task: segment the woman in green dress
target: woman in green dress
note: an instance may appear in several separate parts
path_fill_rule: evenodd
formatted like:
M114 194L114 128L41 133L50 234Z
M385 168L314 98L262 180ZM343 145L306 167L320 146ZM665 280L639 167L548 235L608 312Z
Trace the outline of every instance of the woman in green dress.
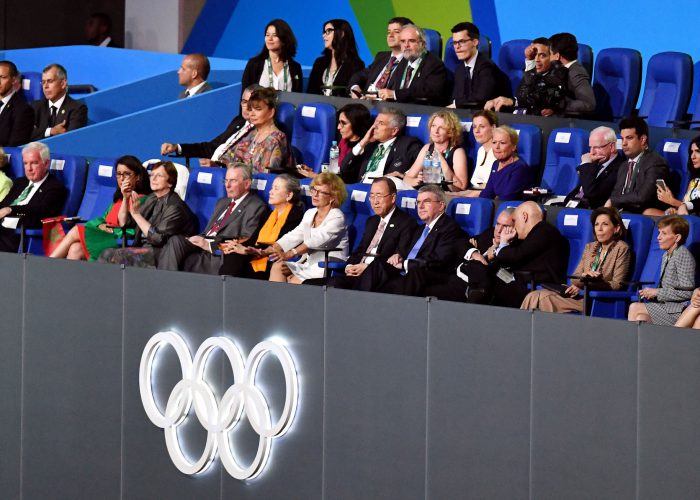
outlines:
M113 202L101 217L92 219L83 225L74 226L50 255L53 258L66 258L72 260L96 260L103 251L108 248L114 248L118 246L117 240L123 237L123 229L119 227L118 216L124 197L129 197L134 190L142 199L151 192L148 173L136 156L126 155L119 158L116 162L116 174L117 186L113 198ZM133 238L136 229L132 227L126 229L126 238Z

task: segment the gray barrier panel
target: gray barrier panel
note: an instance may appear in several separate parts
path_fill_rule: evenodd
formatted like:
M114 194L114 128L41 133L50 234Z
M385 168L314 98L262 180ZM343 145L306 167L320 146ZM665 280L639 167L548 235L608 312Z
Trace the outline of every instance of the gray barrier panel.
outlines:
M429 443L428 478L428 498L435 499L457 498L464 499L506 498L511 499L528 498L529 486L530 357L531 327L529 313L517 310L443 302L431 302L429 312L428 439Z
M637 324L620 321L615 323L593 318L577 320L573 329L571 317L561 314L535 313L533 318L532 455L531 498L546 499L634 498L636 489L637 347Z
M179 498L216 498L220 496L221 469L220 460L215 460L207 471L196 476L184 475L173 464L167 450L163 430L155 426L148 418L143 408L139 391L139 367L142 353L147 342L157 331L174 330L187 342L192 356L206 338L218 335L223 331L222 281L215 277L183 273L126 268L125 272L124 407L123 496L130 499ZM182 377L177 358L169 347L159 354L158 366L154 368L154 392L162 410L173 387ZM178 432L183 449L191 460L198 458L203 450L206 434L191 409L190 416ZM214 356L207 366L206 380L210 381L221 380L223 366L221 356Z
M700 497L700 332L659 327L650 327L645 325L640 328L639 356L640 362L639 387L639 499L671 498L676 499L696 499Z
M427 301L423 299L329 289L326 298L325 465L324 497L328 499L399 498L404 500L425 498L426 424Z
M241 499L277 499L296 498L310 500L321 498L322 457L323 442L324 294L322 287L294 286L239 279L227 278L224 289L225 305L224 332L235 340L245 356L260 341L272 338L285 344L293 359L299 375L299 388L298 411L288 433L273 439L270 460L260 476L249 481L240 481L223 472L222 497ZM278 419L285 396L284 376L274 356L269 356L261 363L255 384L262 389L268 402L273 408L273 422ZM257 434L250 431L254 438L248 442L248 446L258 447ZM236 440L241 436L237 433L232 440Z
M2 321L0 328L0 381L0 400L4 403L0 414L0 482L2 494L8 498L18 498L20 490L21 377L22 363L22 334L24 257L12 254L0 253L0 275L4 292L0 305L0 317Z
M70 261L53 261L29 256L26 268L26 313L24 334L22 490L24 498L119 498L120 474L121 404L121 343L122 299L120 270L114 267L94 266L86 274L84 264Z

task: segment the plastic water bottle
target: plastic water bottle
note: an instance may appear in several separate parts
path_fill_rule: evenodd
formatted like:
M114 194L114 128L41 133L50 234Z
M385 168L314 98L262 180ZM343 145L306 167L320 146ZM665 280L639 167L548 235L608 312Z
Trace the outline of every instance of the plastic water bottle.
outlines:
M426 151L423 162L423 184L427 184L432 182L432 156L430 152Z
M338 162L339 154L339 149L336 141L333 141L329 151L329 165L328 170L330 173L337 174L339 173L340 169Z
M432 173L433 183L438 184L442 183L443 175L441 165L441 161L439 155L436 150L432 157Z

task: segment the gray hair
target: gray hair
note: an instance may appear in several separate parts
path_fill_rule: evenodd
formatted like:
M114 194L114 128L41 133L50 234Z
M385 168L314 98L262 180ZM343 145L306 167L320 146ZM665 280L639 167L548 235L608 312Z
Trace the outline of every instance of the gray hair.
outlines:
M448 202L447 196L443 190L437 185L433 184L423 185L418 191L418 194L424 193L426 192L434 194L438 197L439 200L447 206Z
M64 66L61 65L56 63L54 63L47 65L42 71L42 73L45 73L52 69L56 68L58 79L63 80L67 80L67 71Z
M427 40L425 32L423 29L414 24L407 24L402 27L401 31L403 31L407 29L414 29L416 32L419 40L423 47L424 48L426 48L427 44Z
M45 161L50 159L50 151L48 146L43 143L39 142L31 142L23 147L22 152L23 156L25 152L34 151L38 151L42 160Z
M240 162L235 162L226 167L229 169L240 169L242 173L245 180L252 181L252 168L244 163Z
M590 132L590 135L597 134L601 134L606 142L611 143L617 143L617 137L616 133L612 128L605 126L601 126L594 129Z
M393 107L386 107L388 108L381 109L379 113L381 114L385 114L389 116L389 121L391 126L400 130L403 130L406 125L406 117L405 113L401 110L397 108Z
M301 190L299 180L295 178L289 174L281 174L275 178L282 180L285 184L285 189L293 194L293 199L298 197Z
M255 91L260 90L264 88L262 85L255 83L246 87L243 91L244 92L248 92L252 93Z

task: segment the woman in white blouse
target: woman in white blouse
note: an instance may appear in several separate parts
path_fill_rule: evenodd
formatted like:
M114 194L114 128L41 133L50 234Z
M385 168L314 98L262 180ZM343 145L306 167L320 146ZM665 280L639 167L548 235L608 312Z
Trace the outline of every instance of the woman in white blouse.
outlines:
M317 265L324 260L324 248L340 248L328 255L331 260L346 260L349 252L349 245L344 215L340 208L347 196L345 185L338 175L328 173L322 173L313 178L310 189L313 207L307 210L300 224L273 244L261 252L274 262L270 272L270 281L299 284L307 279L323 277L325 270ZM298 262L289 261L299 256Z
M492 138L493 130L499 125L497 116L493 111L487 110L480 110L472 116L472 127L471 131L476 141L481 145L478 150L474 172L471 178L470 182L472 189L483 189L487 182L494 163L496 159L493 153L492 146Z

